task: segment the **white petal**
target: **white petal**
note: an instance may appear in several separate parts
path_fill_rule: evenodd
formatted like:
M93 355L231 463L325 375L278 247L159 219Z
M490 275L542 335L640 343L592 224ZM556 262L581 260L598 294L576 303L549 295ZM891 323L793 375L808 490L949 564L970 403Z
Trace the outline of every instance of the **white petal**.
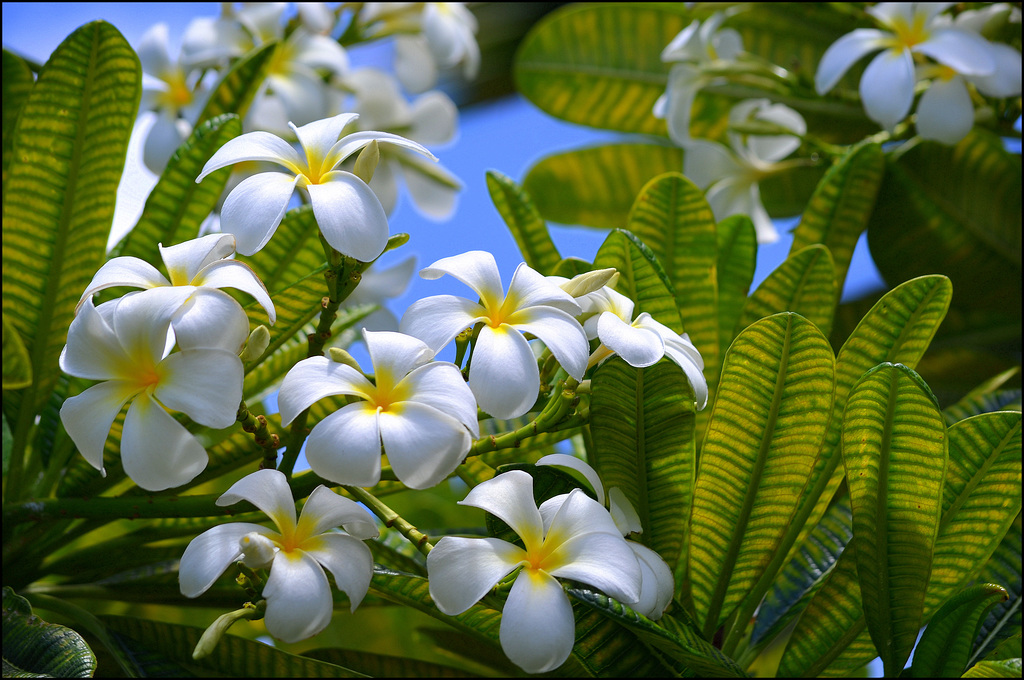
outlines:
M283 426L287 426L304 410L320 399L330 396L345 394L366 397L373 389L373 385L360 373L350 366L331 361L325 357L310 357L299 362L289 370L279 390L278 401Z
M544 342L563 368L575 379L581 380L586 370L589 349L585 332L582 327L573 317L558 309L542 306L536 306L516 313L508 319L508 324L519 331L532 334Z
M613 487L609 490L607 507L620 533L625 536L631 533L643 533L643 528L640 519L632 504L619 487Z
M435 486L448 477L463 460L472 443L466 428L457 420L428 405L407 401L392 406L395 412L390 410L381 412L378 417L381 440L391 466L399 480L411 489L423 489Z
M356 113L344 113L322 120L318 120L302 126L293 128L305 153L311 169L314 173L319 174L326 172L333 168L333 163L325 167L321 165L325 162L330 154L330 150L338 141L345 128L359 117Z
M989 43L990 53L995 64L995 68L992 74L987 76L973 76L969 78L984 95L995 97L1013 97L1021 95L1022 85L1022 70L1021 53L1011 46L1001 43Z
M295 32L291 38L294 42L296 50L295 61L316 69L324 69L335 74L341 74L349 69L349 59L346 51L339 43L328 36L308 33L300 30ZM333 22L333 13L327 10L326 14L331 16Z
M170 355L162 362L161 367L165 372L156 387L154 395L158 400L169 408L186 413L193 421L213 428L222 429L234 424L241 399L244 371L241 361L236 354L222 349L182 350Z
M247 339L249 332L248 318L239 304L228 294L212 288L194 288L192 294L184 303L172 319L172 325L178 345L183 349L222 349L237 355Z
M282 74L272 74L267 77L267 82L270 88L269 96L278 99L286 117L294 131L294 125L312 124L320 121L327 115L328 99L324 83L316 71L299 63L292 62L286 65L287 72ZM307 150L307 163L312 173L317 174L328 171L330 167L324 167L322 162L324 158L323 152L316 153Z
M125 420L121 444L122 464L125 472L138 486L150 491L158 491L183 485L193 479L204 470L208 462L207 452L194 436L172 417L148 394L144 393L137 396L129 407Z
M380 264L376 263L364 272L358 286L348 298L347 302L354 304L380 303L390 298L398 297L406 290L415 268L416 256L412 255L398 263L387 268L382 268Z
M598 532L573 536L560 545L547 560L557 561L557 567L547 570L554 576L572 579L593 586L624 603L631 604L639 601L641 590L641 570L634 554L623 537L617 533L602 533ZM594 502L596 507L591 511L596 515L598 505ZM614 526L609 516L608 522ZM607 514L602 506L602 513Z
M498 419L510 419L526 414L537 400L540 386L539 373L535 357L529 344L519 331L506 324L496 328L485 324L480 331L473 353L469 377L469 385L483 411Z
M398 199L398 176L393 168L401 168L396 163L392 163L389 159L382 159L375 169L369 185L379 199L386 214L391 215L397 205Z
M696 41L701 24L699 20L694 20L688 26L678 33L662 51L660 57L661 61L665 62L691 60L696 60L700 58L699 50L695 51Z
M195 281L195 285L213 288L234 288L249 294L267 311L270 324L276 323L276 311L267 289L255 273L247 264L234 260L222 260L205 267Z
M533 496L533 478L526 472L512 469L474 487L459 504L480 508L494 515L510 526L524 541L527 547L540 545L543 538L543 528L542 519Z
M350 610L354 612L367 593L373 574L373 559L370 549L360 540L351 536L337 533L330 533L317 536L303 543L302 550L312 557L332 574L338 589L345 593L350 601Z
M161 257L169 274L172 285L202 285L194 280L203 268L209 265L232 255L235 250L234 238L229 234L211 234L167 247L157 244Z
M457 128L458 110L454 103L449 96L440 91L432 91L424 94L415 100L412 104L412 113L414 121L409 136L422 144L437 145L447 144L454 138Z
M377 385L381 387L381 380L387 377L394 384L401 380L412 370L430 361L433 357L434 351L419 339L408 334L384 331L376 332L363 330L363 335L377 378Z
M363 148L372 141L377 141L380 146L391 145L416 152L432 160L438 160L431 152L420 144L404 137L391 133L376 131L362 131L348 135L336 143L329 156L337 163L344 160Z
M718 143L699 140L692 140L685 143L684 158L684 174L696 185L702 189L707 189L712 183L741 173L744 169L731 151L725 146Z
M573 316L580 314L581 310L579 305L574 298L557 285L522 262L517 268L510 283L503 306L503 312L508 313L514 309L522 309L533 306L544 305L554 307Z
M61 420L68 434L82 455L93 467L103 472L103 450L112 425L125 403L137 393L138 388L124 381L115 380L101 383L88 388L78 395L66 399L60 410Z
M447 362L432 362L409 373L402 381L402 387L410 389L412 393L409 399L432 407L455 418L467 428L474 437L479 436L479 423L477 417L477 406L475 397L456 366Z
M379 532L372 516L363 506L348 498L343 497L322 485L317 487L307 499L299 517L296 535L308 537L319 535L339 526L344 526L345 531L359 540L377 538Z
M336 250L364 262L371 262L382 253L387 243L389 230L387 216L379 200L366 183L351 173L340 171L333 171L324 176L323 183L307 185L314 214L325 239Z
M425 279L432 280L447 274L466 284L479 295L485 307L489 309L496 308L504 296L500 275L494 256L490 252L476 250L441 259L420 271L420 276Z
M555 669L565 662L572 650L575 638L574 618L568 597L555 579L540 571L525 569L516 578L503 610L499 636L503 651L517 666L530 673L540 673Z
M144 33L140 40L137 52L143 71L158 78L162 78L171 67L168 44L169 44L168 27L166 23L161 22L154 25Z
M544 456L536 461L535 465L548 465L560 467L566 467L576 471L583 475L598 498L603 501L604 497L604 489L599 476L594 468L584 461L571 455L555 453Z
M220 507L225 507L243 500L250 502L271 518L279 529L284 533L291 531L296 525L294 501L291 490L283 473L272 469L263 469L249 474L233 484L215 503Z
M988 41L973 32L952 28L935 31L926 41L914 46L911 51L926 55L952 68L959 74L984 76L993 74L996 64L991 55Z
M414 93L423 92L434 86L438 80L438 68L428 46L427 41L420 35L413 36L397 35L395 39L394 69L395 74L407 91Z
M661 338L657 333L641 328L635 328L620 319L612 313L607 312L601 314L598 320L598 334L602 343L621 357L630 365L636 367L644 367L652 365L661 359L664 354L664 344Z
M800 146L801 142L798 137L785 135L750 135L747 141L748 148L755 157L766 162L774 162L784 159L792 153ZM782 104L769 104L766 99L765 104L759 107L753 117L757 120L768 122L793 131L799 135L806 134L806 124L802 116L796 111Z
M876 29L856 29L840 38L827 49L818 65L815 77L815 84L818 94L824 94L833 88L852 65L868 54L883 48L882 42L887 34Z
M913 99L913 90L915 79L913 61L910 50L886 50L874 58L865 70L860 83L860 95L868 116L886 130L890 130L909 113Z
M663 116L666 120L671 138L676 144L682 146L691 139L690 130L693 103L700 89L709 82L707 78L703 77L699 70L687 64L679 64L674 66L670 72L668 86L662 106Z
M963 78L955 75L951 80L936 79L922 95L917 107L916 118L916 130L922 138L938 141L948 145L954 145L964 138L970 131L974 123L974 109Z
M381 443L376 414L366 402L357 402L346 406L325 418L313 428L306 445L306 456L312 470L319 476L338 484L366 487L374 486L380 480L381 460Z
M301 550L287 552L283 550L277 553L268 579L262 593L267 601L265 624L272 636L285 642L295 642L311 637L324 629L330 621L333 609L333 602L326 574L315 559Z
M508 542L495 538L469 538L446 536L438 541L427 556L427 566L430 595L442 613L453 616L463 613L481 599L495 585L515 568L526 556L522 549Z
M263 248L277 229L287 209L298 178L284 173L264 172L248 177L238 184L225 199L221 214L221 227L223 231L234 235L237 243L237 252L243 255L252 255Z
M193 291L188 287L160 287L138 292L129 293L115 302L112 315L112 325L120 343L128 357L138 365L156 364L162 359L167 348L167 331L173 316Z
M147 262L135 257L122 256L114 258L103 264L93 277L83 293L79 303L79 309L84 300L100 290L117 286L127 286L147 289L160 286L166 286L171 284L157 269Z
M627 541L627 545L631 548L636 557L642 573L641 595L639 601L631 608L653 620L658 620L671 602L674 595L674 577L666 562L654 551L634 541Z
M215 170L244 161L261 161L277 163L287 168L294 174L302 174L306 167L305 161L291 145L276 135L263 131L256 131L241 135L225 143L207 162L196 181L200 181Z
M458 193L462 186L458 178L439 165L428 167L429 161L405 153L399 160L400 166L403 170L403 178L410 195L417 209L428 217L438 220L443 220L450 217L455 208Z
M241 557L240 541L245 535L255 532L265 536L274 532L257 524L245 523L230 523L217 526L202 533L190 542L181 558L179 568L179 584L182 594L190 598L197 597L211 587L230 565Z
M487 318L485 309L480 305L465 298L447 295L441 295L424 298L415 302L407 308L399 324L399 331L418 338L436 352L448 344L462 331Z
M68 331L67 344L63 349L59 359L59 365L62 371L77 377L98 380L105 380L115 378L132 379L135 370L134 362L125 352L118 341L115 331L95 307L91 297L87 297L83 301L77 315L72 321Z

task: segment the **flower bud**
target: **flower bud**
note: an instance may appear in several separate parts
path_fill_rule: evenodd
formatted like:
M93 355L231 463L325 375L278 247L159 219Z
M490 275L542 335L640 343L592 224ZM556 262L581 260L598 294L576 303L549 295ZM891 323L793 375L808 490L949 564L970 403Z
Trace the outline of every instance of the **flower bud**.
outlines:
M269 568L273 561L276 551L274 543L264 536L256 532L250 532L242 537L239 541L240 547L243 553L241 561L244 565L252 569Z
M368 143L359 154L356 160L353 173L369 185L380 159L379 145L375 139Z
M331 347L327 349L329 357L332 361L350 366L360 372L363 372L357 361L344 349L336 347Z
M270 339L270 333L266 326L260 325L252 331L239 355L242 362L247 363L258 359L266 350L269 345Z
M578 298L595 291L605 286L613 287L618 278L619 274L613 267L579 274L561 285L562 289L574 298Z

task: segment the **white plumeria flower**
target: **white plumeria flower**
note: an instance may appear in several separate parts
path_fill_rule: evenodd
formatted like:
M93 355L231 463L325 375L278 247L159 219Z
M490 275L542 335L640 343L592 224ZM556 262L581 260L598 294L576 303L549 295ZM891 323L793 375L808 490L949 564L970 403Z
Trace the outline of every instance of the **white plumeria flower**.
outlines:
M725 13L717 12L703 22L695 21L677 35L662 52L661 61L674 64L669 74L667 90L655 103L653 116L667 120L670 137L679 145L689 139L691 110L698 91L711 83L712 79L702 73L701 65L720 60L733 60L743 51L742 40L737 30L721 27L722 22L727 18Z
M62 370L71 376L103 381L66 400L60 411L61 420L78 449L91 465L103 472L103 449L112 424L125 404L131 401L120 440L123 470L137 485L152 492L178 486L193 480L206 466L209 458L203 446L164 409L182 411L198 424L220 429L233 425L242 395L243 367L238 355L220 346L221 331L212 333L217 338L211 342L209 329L223 322L223 294L207 295L198 290L191 303L202 309L174 331L182 350L168 354L168 330L181 306L180 294L171 287L162 287L130 294L96 308L88 296L68 330L68 340L58 361Z
M915 77L915 55L932 59L960 74L970 76L985 76L993 73L995 66L986 41L973 32L953 27L937 19L940 13L954 3L881 3L866 10L886 31L871 28L857 29L843 36L826 50L816 72L815 82L818 93L823 94L831 90L851 66L866 55L882 50L869 64L860 81L859 91L867 115L885 129L891 130L908 115L913 104ZM936 97L940 100L960 96L941 91Z
M249 294L266 310L271 324L276 323L276 309L263 283L248 265L230 258L235 252L235 238L229 234L212 234L165 248L157 244L169 278L165 277L149 263L138 258L127 256L113 258L101 266L86 288L79 303L80 308L85 299L104 289L121 286L149 289L171 286L178 295L183 306L199 288L211 290L223 288L234 288ZM222 304L236 317L246 318L243 310L228 295L222 294L226 299ZM238 349L235 335L228 333L223 343L225 349ZM236 329L240 323L213 324L229 331ZM181 317L185 319L197 313L191 305ZM243 342L248 332L245 320L245 333L241 339Z
M683 370L693 389L699 411L706 406L708 395L707 381L703 374L704 363L702 357L686 333L679 335L644 311L633 321L634 302L630 299L607 286L588 295L583 301L584 329L589 339L598 338L601 343L591 355L588 366L596 365L616 353L633 367L644 367L652 365L666 355Z
M150 28L142 37L137 51L147 83L142 90L141 110L156 112L156 119L148 131L143 149L143 160L148 169L158 175L162 173L168 161L177 149L191 134L193 125L199 114L207 93L189 74L182 62L172 60L169 53L168 25L160 23Z
M464 77L469 80L475 78L479 70L480 60L480 50L475 36L478 26L476 19L463 3L448 3L428 2L422 4L421 13L418 18L421 31L418 35L397 35L395 42L395 73L406 89L413 93L423 92L437 84L439 69L454 67L461 64Z
M633 551L641 568L642 575L640 599L631 608L653 620L658 620L671 602L674 595L674 579L671 569L658 553L637 542L627 539L627 544ZM621 534L626 537L634 533L642 533L642 525L639 517L625 494L617 487L610 488L606 497L599 475L590 465L576 457L564 454L551 454L542 457L534 464L569 468L578 472L585 478L598 498L608 510Z
M296 186L306 191L321 232L329 245L340 252L365 262L372 261L384 251L388 237L388 221L380 201L364 181L352 173L335 169L346 159L373 141L412 149L435 161L435 157L425 147L397 135L371 131L354 133L341 137L344 128L358 118L358 114L342 114L299 127L291 126L303 151L301 155L286 141L275 135L262 131L247 133L228 141L208 161L196 181L200 181L215 170L244 161L263 161L283 165L289 172L264 172L253 175L240 182L225 200L221 215L221 229L235 235L239 253L249 256L263 248L280 225Z
M574 621L571 604L557 577L568 578L595 587L621 602L632 604L639 600L641 589L640 565L605 508L578 488L566 496L548 500L538 508L534 500L532 476L516 469L499 475L475 487L460 504L481 508L502 520L523 540L524 548L497 538L443 537L426 558L431 597L443 613L454 616L466 611L512 571L520 567L502 612L499 635L503 651L518 666L529 673L542 673L558 667L569 657L575 640Z
M272 636L285 642L294 642L308 638L322 631L331 620L333 605L330 587L324 569L331 573L339 589L347 594L353 613L367 593L373 571L373 556L363 540L376 538L379 533L371 516L354 501L340 496L324 486L318 486L307 499L297 522L292 493L284 473L267 468L246 476L230 487L216 502L222 507L246 500L268 515L278 531L253 523L228 523L208 530L191 541L180 560L179 585L183 596L194 598L206 592L232 563L240 560L251 569L270 569L270 574L261 594L266 601L265 626ZM341 525L345 532L331 530Z
M381 477L381 447L399 480L412 489L423 489L436 485L448 477L463 460L479 430L475 401L457 367L448 362L432 362L434 352L418 339L401 333L362 331L374 368L374 383L353 367L318 356L300 361L286 375L277 397L283 426L288 424L320 398L345 394L360 398L315 424L306 443L307 460L315 474L339 484L367 487L375 485Z
M483 411L498 419L515 418L529 411L538 397L540 382L536 357L523 333L529 333L542 340L570 376L579 381L585 372L589 351L583 329L574 317L582 311L570 295L524 263L518 266L505 295L494 255L484 251L471 251L439 260L419 272L424 279L436 279L448 274L469 286L479 295L480 303L456 296L442 295L425 298L410 305L400 323L400 330L421 339L436 352L453 340L463 330L482 324L473 349L468 384Z
M760 198L759 182L786 167L788 163L779 163L801 145L798 136L780 135L740 135L730 131L730 148L718 143L705 140L691 140L684 142L684 174L700 188L706 190L706 197L717 221L736 214L748 215L754 224L759 244L778 241L779 235ZM801 115L789 107L764 100L743 100L733 108L730 114L730 125L737 125L749 120L772 123L802 135L806 132L806 124Z

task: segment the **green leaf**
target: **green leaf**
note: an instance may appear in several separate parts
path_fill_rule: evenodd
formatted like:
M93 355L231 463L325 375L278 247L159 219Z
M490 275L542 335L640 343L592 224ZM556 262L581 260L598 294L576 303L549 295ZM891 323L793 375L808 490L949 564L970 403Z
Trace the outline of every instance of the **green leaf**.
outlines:
M1020 366L1015 366L992 377L974 388L955 404L951 405L943 410L948 425L976 414L1001 410L1020 410L1021 389L1000 389L1006 382L1020 373ZM1017 403L1017 408L1012 408L1013 403Z
M30 603L5 585L3 592L3 677L92 677L96 667L95 656L82 637L73 630L64 626L47 623L33 613Z
M977 575L977 580L983 582L993 582L1005 585L1011 597L1007 602L997 606L989 615L983 624L976 646L976 651L972 660L987 656L992 649L1002 641L1014 635L1020 635L1022 622L1022 577L1021 573L1022 555L1022 523L1021 514L1019 513L989 560Z
M413 658L370 653L369 652L337 648L322 648L303 652L303 656L316 659L347 668L370 677L388 677L392 678L403 677L437 678L442 677L479 677L475 674L455 667L432 663Z
M1019 658L1002 661L980 661L960 677L984 677L1007 678L1017 678L1021 677L1022 671L1022 659Z
M680 368L666 359L644 369L633 368L616 356L600 366L592 378L591 425L594 446L588 453L606 488L619 487L637 511L644 529L639 540L657 552L676 573L677 594L682 586L679 571L686 563L682 559L684 535L679 528L679 519L689 515L696 461L694 430L693 392Z
M201 223L215 206L230 173L230 168L217 171L197 184L195 180L210 157L229 140L241 134L241 123L236 115L226 114L210 120L196 127L190 136L175 152L149 196L139 220L112 255L133 256L151 263L161 262L157 244L167 247L197 237Z
M867 626L889 677L901 672L914 646L924 615L926 586L932 567L932 554L940 520L942 489L948 459L945 424L931 391L915 372L900 364L884 363L865 374L852 390L844 412L842 431L842 452L853 509L853 545Z
M736 215L727 218L717 224L716 230L718 243L717 281L718 285L718 314L720 349L720 356L724 356L735 335L735 328L750 290L756 265L757 243L754 225L748 216Z
M732 344L724 362L721 383L702 446L689 529L689 571L697 613L705 637L711 639L720 625L746 598L777 551L790 523L803 487L814 466L815 456L826 429L834 385L834 358L826 339L810 322L796 314L783 313L762 320L745 329Z
M561 258L548 232L547 226L537 211L528 194L515 184L513 180L493 170L489 170L486 174L487 186L494 204L512 233L527 265L544 275L549 275L553 273Z
M795 230L790 256L810 245L818 243L825 245L831 254L835 265L836 303L842 292L852 256L860 235L866 229L884 173L885 161L880 146L874 143L867 143L857 146L828 170L803 211L800 222Z
M621 293L635 303L634 316L646 312L677 333L682 332L682 325L673 289L668 277L654 253L632 233L622 230L614 230L606 239L595 256L593 269L615 268L620 275L615 287Z
M240 119L244 118L265 77L278 44L272 41L255 48L236 62L222 77L211 94L197 120L197 127L209 120L226 113L236 113Z
M558 223L608 229L623 228L640 191L653 178L668 172L679 172L683 166L683 153L681 149L665 145L618 143L569 151L547 156L531 167L523 181L523 188L532 198L541 216L546 220Z
M4 312L2 317L3 333L2 347L3 375L3 390L9 390L19 389L29 386L32 382L32 369L28 352L17 330Z
M792 254L766 278L746 301L736 327L736 334L757 320L782 311L790 311L800 314L816 325L826 337L830 334L835 301L835 276L832 256L827 248L821 245L811 245Z
M1007 591L999 585L983 584L967 588L948 600L937 612L924 632L914 654L914 662L910 670L910 677L928 678L937 677L958 677L966 670L973 643L985 615L995 605L1008 599Z
M34 79L32 71L24 59L4 49L2 59L2 162L3 184L6 188L7 171L13 142L13 133L18 116L34 84Z

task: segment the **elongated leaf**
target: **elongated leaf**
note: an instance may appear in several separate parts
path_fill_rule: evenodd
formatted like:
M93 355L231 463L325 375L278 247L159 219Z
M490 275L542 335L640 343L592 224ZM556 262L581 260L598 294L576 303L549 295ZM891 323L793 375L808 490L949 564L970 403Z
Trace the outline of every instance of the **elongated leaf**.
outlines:
M30 603L6 585L3 589L3 661L4 677L92 677L96 667L96 658L82 637L72 629L59 625L47 623L34 614Z
M207 121L226 113L233 113L238 115L240 119L244 118L264 79L277 46L276 42L271 41L257 47L236 62L222 77L211 94L197 120L197 126Z
M241 123L236 115L226 114L210 120L196 127L190 136L172 156L156 185L150 193L138 222L125 238L122 246L115 249L114 254L137 257L151 263L160 263L158 243L166 247L197 237L201 223L215 206L230 173L230 168L217 171L198 184L194 181L210 157L224 144L241 133Z
M21 438L37 408L45 401L56 380L58 358L80 294L102 262L127 146L138 106L141 74L138 59L119 31L105 22L94 22L77 29L54 51L25 103L14 132L14 157L9 166L3 205L3 310L29 348L34 385L20 395L25 401L14 426L16 441ZM4 399L4 409L11 417L19 396Z
M474 674L454 667L437 664L406 657L385 655L347 649L333 648L321 648L304 652L303 656L312 658L336 665L346 667L370 677L419 677L423 678L452 677L478 677Z
M985 660L978 663L961 676L966 678L979 677L1010 678L1014 678L1021 677L1022 671L1022 660L1019 658L1002 661L991 661Z
M835 301L835 270L832 257L828 249L821 245L811 245L792 254L763 281L745 303L736 328L737 333L759 319L783 311L790 311L800 314L816 325L827 338L830 332Z
M724 363L720 388L703 442L690 523L689 566L697 617L709 639L756 583L774 555L789 524L802 488L813 468L815 456L826 429L834 384L834 359L825 337L811 324L797 314L783 313L764 319L743 331L731 346Z
M1020 366L1015 366L990 378L973 388L958 402L944 409L944 414L949 425L966 418L981 413L1002 410L1020 410L1003 407L1020 399L1021 389L1000 389L1011 379L1020 374Z
M677 333L683 331L675 296L669 278L654 253L631 232L616 229L609 235L596 254L593 269L614 268L621 274L616 284L617 290L635 302L634 316L646 312Z
M666 145L618 143L580 149L547 156L531 167L523 181L523 188L532 198L542 218L558 223L609 229L624 227L637 195L650 180L665 173L682 171L684 154L681 149Z
M831 254L835 265L835 302L841 295L852 255L860 235L866 229L884 173L885 161L880 147L874 143L867 143L856 147L828 170L803 211L800 222L795 231L790 252L791 256L808 246L817 243L825 245Z
M966 670L973 643L985 615L995 605L1008 599L1007 591L999 585L984 584L970 587L960 592L941 607L927 627L915 652L913 665L910 670L911 677L929 678L934 677L957 677Z
M749 217L736 215L719 222L716 227L718 246L717 276L718 280L718 314L720 349L720 356L724 357L725 353L735 336L735 328L750 290L756 264L757 243L755 230Z
M529 196L509 178L491 169L486 174L487 185L492 201L513 235L526 263L534 269L545 275L553 274L561 258L548 232L547 226L537 211Z
M34 78L31 70L25 60L4 48L2 58L2 125L2 173L4 186L6 186L7 171L13 140L13 133L17 118L34 84Z
M867 373L852 389L844 414L842 430L842 453L852 502L855 555L867 626L888 675L898 674L908 660L924 617L926 584L932 569L932 555L940 518L942 490L947 463L945 423L931 392L915 372L900 364L883 364Z
M18 389L29 386L32 382L32 370L29 355L24 343L13 323L8 321L6 313L2 317L3 330L2 349L3 375L3 390Z
M983 624L975 646L976 650L972 660L989 656L989 652L1004 640L1014 635L1020 635L1022 623L1022 576L1021 572L1022 556L1022 523L1021 514L1019 513L990 559L977 575L977 580L981 582L994 582L1005 586L1010 596L1008 601L996 607L989 615Z

